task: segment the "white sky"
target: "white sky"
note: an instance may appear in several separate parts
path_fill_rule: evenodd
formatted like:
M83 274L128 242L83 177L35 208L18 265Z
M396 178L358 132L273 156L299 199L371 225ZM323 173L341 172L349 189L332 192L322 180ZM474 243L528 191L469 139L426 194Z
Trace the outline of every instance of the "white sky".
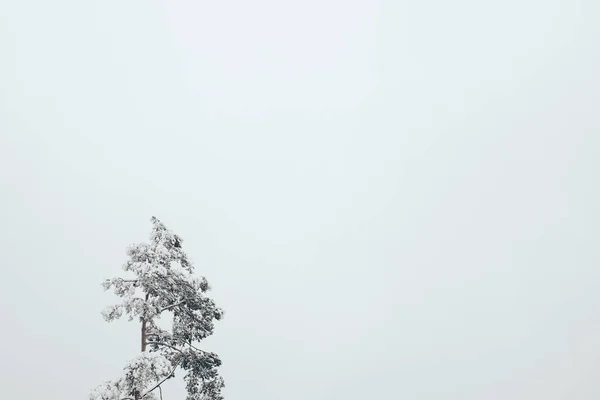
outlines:
M3 277L0 281L0 381L5 399L82 399L98 383L116 377L127 359L137 352L139 327L134 323L105 324L98 312L115 298L102 292L101 281L120 272L126 244L146 240L153 214L185 239L184 246L214 287L214 296L228 314L205 347L222 355L227 400L366 399L455 400L596 399L600 396L599 206L600 150L600 3L592 0L416 1L335 0L273 1L127 1L0 1L0 249ZM183 398L181 385L169 385L164 399Z

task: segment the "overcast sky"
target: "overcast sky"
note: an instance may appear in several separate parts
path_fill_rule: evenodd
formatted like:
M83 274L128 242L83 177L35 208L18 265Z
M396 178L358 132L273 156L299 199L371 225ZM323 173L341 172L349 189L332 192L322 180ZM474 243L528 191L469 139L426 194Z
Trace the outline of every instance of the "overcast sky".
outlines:
M600 2L593 0L414 1L394 0L252 0L106 0L0 1L0 303L0 383L3 399L82 400L95 385L118 376L125 362L138 352L139 328L135 322L104 323L99 312L115 298L101 290L102 279L120 274L127 244L147 240L152 214L184 238L184 247L214 287L213 294L227 315L203 346L222 355L227 400L357 400L372 399L443 400L598 399L600 395L600 189ZM184 398L178 382L165 388L165 400Z

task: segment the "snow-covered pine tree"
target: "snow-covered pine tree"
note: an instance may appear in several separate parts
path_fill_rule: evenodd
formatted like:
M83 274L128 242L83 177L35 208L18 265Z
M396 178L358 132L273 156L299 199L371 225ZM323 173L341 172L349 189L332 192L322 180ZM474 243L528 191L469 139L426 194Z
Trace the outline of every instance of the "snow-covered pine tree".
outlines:
M206 293L209 289L207 280L194 274L194 269L182 247L182 239L170 231L156 217L151 218L153 226L149 242L131 246L127 251L129 258L122 268L133 276L126 279L118 277L106 280L103 284L105 290L113 289L115 294L123 299L121 303L108 307L102 314L107 321L118 319L124 314L131 320L138 319L141 325L141 353L126 364L123 375L119 379L106 382L93 390L90 396L90 400L149 400L162 399L162 383L173 377L177 368L184 369L187 394L187 400L222 400L221 389L225 385L216 368L222 363L216 354L200 350L195 344L213 333L214 321L222 318L223 312ZM164 313L172 314L172 327L169 331L158 327L157 320Z

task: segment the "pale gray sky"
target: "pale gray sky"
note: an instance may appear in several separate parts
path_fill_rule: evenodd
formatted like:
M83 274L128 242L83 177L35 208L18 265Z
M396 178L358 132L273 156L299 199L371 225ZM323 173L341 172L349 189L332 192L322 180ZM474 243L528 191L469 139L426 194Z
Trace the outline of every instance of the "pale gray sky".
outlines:
M101 279L120 273L126 245L145 240L154 214L185 239L185 248L214 286L213 294L228 314L205 347L222 355L227 400L351 400L378 399L443 400L598 399L600 395L599 183L600 173L600 2L594 0L414 1L337 0L271 1L133 1L25 0L0 3L0 249L2 260L0 331L0 382L4 399L84 399L91 388L118 375L125 361L138 350L138 326L132 322L105 323L98 312L115 298L102 292ZM180 384L167 387L165 400L183 399Z

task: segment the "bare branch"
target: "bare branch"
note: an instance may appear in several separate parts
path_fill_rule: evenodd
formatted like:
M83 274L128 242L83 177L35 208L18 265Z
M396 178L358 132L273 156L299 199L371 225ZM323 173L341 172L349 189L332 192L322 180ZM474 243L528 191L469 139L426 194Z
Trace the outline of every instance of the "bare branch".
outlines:
M162 387L160 386L158 387L159 391L160 399L163 400L162 391ZM156 374L157 378L157 380L159 379L158 374Z

